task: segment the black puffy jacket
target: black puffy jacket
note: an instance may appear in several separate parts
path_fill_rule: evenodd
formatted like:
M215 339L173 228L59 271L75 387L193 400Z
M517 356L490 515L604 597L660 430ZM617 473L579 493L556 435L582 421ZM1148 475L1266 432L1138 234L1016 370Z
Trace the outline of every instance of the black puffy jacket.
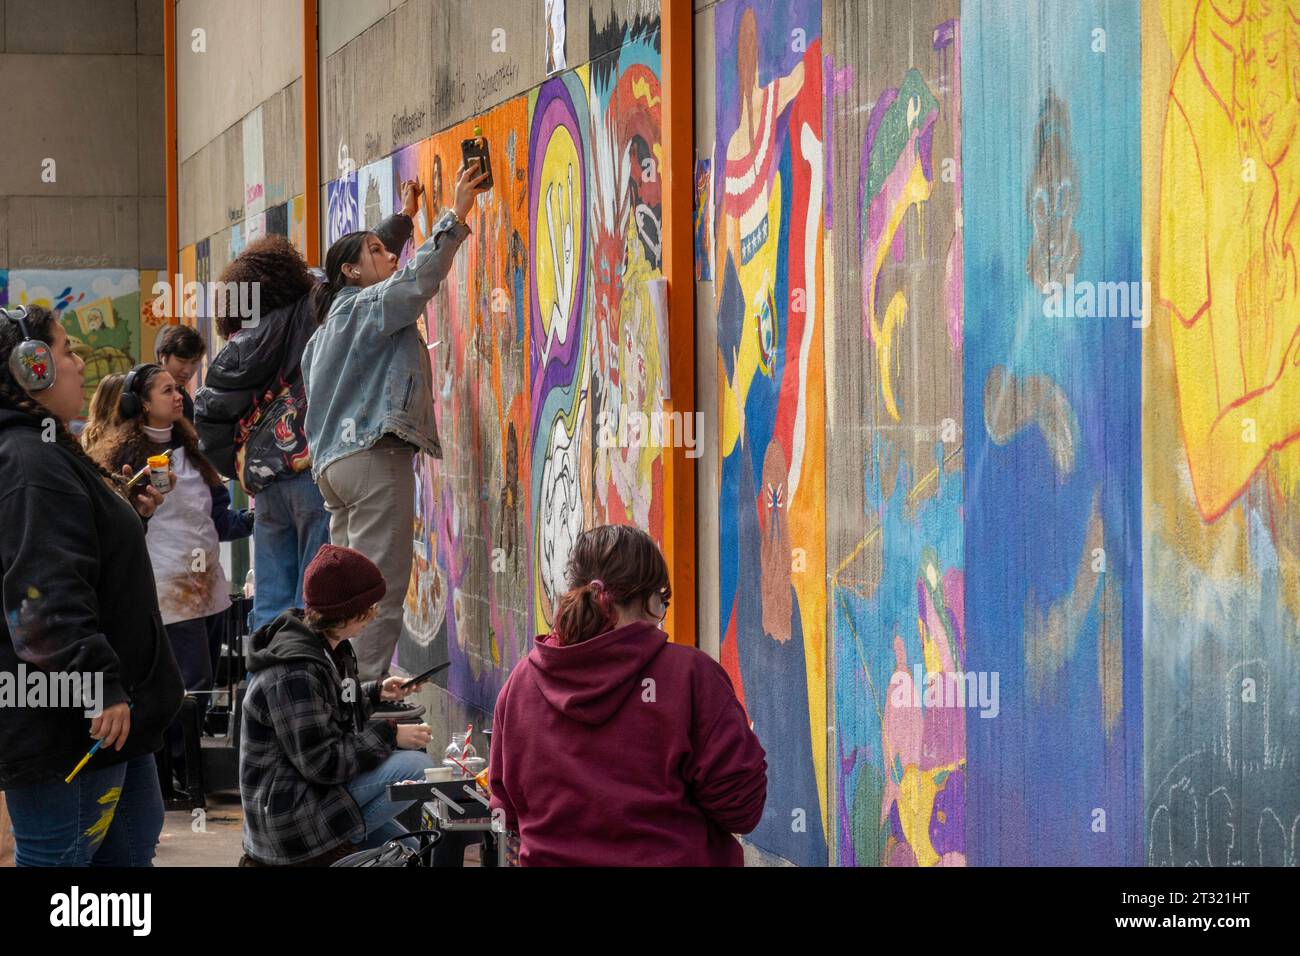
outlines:
M195 425L203 452L222 475L235 477L249 494L254 494L279 477L309 469L310 459L305 432L306 401L300 366L303 350L317 327L310 294L261 317L257 325L237 332L212 361L195 401ZM241 470L237 463L237 452L247 444Z

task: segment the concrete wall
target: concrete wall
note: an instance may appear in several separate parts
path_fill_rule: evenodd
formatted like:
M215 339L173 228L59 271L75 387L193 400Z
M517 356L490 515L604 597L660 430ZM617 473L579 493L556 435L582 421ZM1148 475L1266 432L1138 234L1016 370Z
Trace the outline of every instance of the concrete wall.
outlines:
M208 241L207 267L214 279L258 223L256 213L287 204L302 193L302 41L301 4L295 0L232 0L216 3L205 0L177 0L176 9L179 187L178 210L180 246L184 249ZM246 165L262 171L259 183L246 183ZM245 136L260 116L261 142ZM246 194L250 186L259 188L260 202Z
M3 0L0 4L0 125L5 132L5 162L0 165L0 268L59 269L95 267L156 268L165 262L163 201L161 6L153 0ZM52 159L53 182L41 178Z

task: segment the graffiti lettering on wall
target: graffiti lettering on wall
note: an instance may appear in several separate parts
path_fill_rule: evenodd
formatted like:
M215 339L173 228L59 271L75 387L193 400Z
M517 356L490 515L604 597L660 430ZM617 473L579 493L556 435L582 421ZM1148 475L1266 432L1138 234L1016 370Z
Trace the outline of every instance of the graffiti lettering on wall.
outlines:
M84 384L85 406L72 424L73 431L79 431L95 389L102 378L110 374L128 370L141 359L141 324L140 273L134 270L101 269L97 270L26 270L0 271L0 305L38 305L56 312L74 350L85 363ZM157 326L148 325L149 348L145 360L152 360L152 343Z
M1300 387L1299 189L1294 72L1300 62L1300 29L1294 4L1245 2L1231 17L1229 6L1203 1L1178 5L1147 3L1142 11L1143 48L1168 54L1144 58L1144 218L1157 308L1146 353L1143 454L1146 469L1145 540L1147 613L1145 694L1151 719L1146 744L1146 863L1157 865L1295 865L1300 851L1300 712L1295 695L1300 683Z
M898 688L963 676L966 649L963 612L962 449L958 425L962 416L962 247L960 174L941 178L940 167L961 155L960 42L957 0L940 0L912 5L909 16L883 0L846 10L873 39L875 53L844 91L835 136L862 143L855 167L836 184L837 222L855 231L860 283L839 285L837 295L861 304L861 320L837 326L837 361L861 355L861 375L841 369L834 427L859 438L835 456L831 474L866 489L857 511L832 511L827 539L844 542L844 552L833 555L831 610L835 649L837 860L842 865L962 865L965 861L966 708L920 705ZM874 104L865 114L854 110L858 101ZM927 354L922 363L904 357Z
M717 51L736 50L736 57L717 56L717 137L712 161L719 185L715 234L722 456L719 525L721 657L769 755L768 805L752 839L763 848L800 863L819 864L826 860L825 547L822 223L824 176L819 3L792 0L758 5L730 0L714 7Z
M997 720L967 719L967 857L976 865L1123 865L1140 860L1141 796L1136 786L1142 750L1140 489L1141 336L1126 322L1043 318L1043 285L1073 272L1085 281L1134 281L1141 271L1139 190L1138 45L1113 43L1104 57L1091 51L1094 26L1112 37L1137 36L1137 7L1100 2L988 0L962 22L964 178L981 187L964 191L964 219L982 227L966 233L964 427L966 474L966 668L1000 675L1001 709ZM1027 62L1023 52L1046 42L1045 55ZM1019 144L1016 160L1008 163L1008 144Z

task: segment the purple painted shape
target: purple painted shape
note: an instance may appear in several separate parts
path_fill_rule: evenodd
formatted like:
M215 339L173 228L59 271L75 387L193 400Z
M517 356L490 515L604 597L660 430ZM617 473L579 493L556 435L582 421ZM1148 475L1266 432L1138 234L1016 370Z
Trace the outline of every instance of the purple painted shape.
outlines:
M937 793L929 826L929 837L934 849L941 857L948 853L965 854L965 769L960 769L947 776L943 788Z
M833 183L833 174L832 163L834 154L833 141L834 130L833 115L835 98L851 92L855 74L851 65L847 65L838 70L834 69L834 57L827 53L823 58L823 73L827 87L823 99L824 116L823 133L825 142L824 159L825 165L824 182L828 184ZM824 205L825 229L829 232L833 227L833 189L824 189Z
M565 343L547 354L545 368L538 374L542 349L547 341L535 282L529 282L531 307L532 343L531 349L533 434L538 434L538 416L544 412L544 397L557 387L571 383L581 344L579 330L583 313L587 246L585 219L587 208L587 187L584 158L585 142L576 107L569 89L562 76L546 81L539 89L529 141L530 250L536 250L539 230L545 226L537 221L537 210L544 198L541 194L542 158L552 135L560 127L565 127L577 148L578 162L579 202L575 203L575 228L581 240L574 252L579 273L570 314L567 318L568 330Z

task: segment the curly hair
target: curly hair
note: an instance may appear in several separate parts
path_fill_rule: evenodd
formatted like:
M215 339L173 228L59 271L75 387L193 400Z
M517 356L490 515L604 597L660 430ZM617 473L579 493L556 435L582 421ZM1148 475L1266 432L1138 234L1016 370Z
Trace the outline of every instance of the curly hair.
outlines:
M312 291L316 284L306 262L287 238L274 234L269 234L249 244L222 272L218 280L223 283L258 284L259 306L264 314L296 302ZM240 317L236 309L224 309L216 321L217 332L226 339L240 329Z
M111 489L124 495L124 480L99 464L89 456L77 440L67 429L65 424L52 415L50 411L27 393L13 376L8 367L9 355L23 340L21 329L15 321L2 321L0 325L0 406L25 413L41 422L54 421L56 443L100 474ZM53 312L38 306L28 306L25 322L32 337L50 344L58 321Z

